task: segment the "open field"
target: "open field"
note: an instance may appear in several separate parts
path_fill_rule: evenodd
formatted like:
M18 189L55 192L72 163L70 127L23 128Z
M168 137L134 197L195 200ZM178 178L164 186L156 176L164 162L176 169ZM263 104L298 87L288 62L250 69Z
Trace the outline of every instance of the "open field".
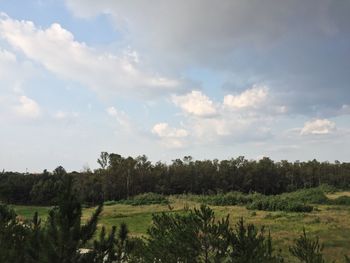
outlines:
M342 192L338 192L327 194L327 197L330 199L335 199L342 196L349 196L350 198L350 192L346 191L340 191Z
M265 226L266 230L271 232L273 240L277 247L282 249L282 254L289 258L288 248L295 238L301 234L303 226L311 236L318 236L325 246L324 252L327 259L342 262L344 255L346 254L350 255L350 206L317 205L315 210L310 213L275 212L247 210L244 206L211 206L215 214L218 219L229 214L232 227L237 222L240 217L243 217L247 223L253 223L260 226ZM165 211L170 212L168 205L149 205L135 206L120 204L112 204L104 207L100 222L100 225L104 225L108 228L114 225L118 225L122 222L126 222L132 236L141 236L146 235L147 229L151 223L153 213L159 213ZM50 208L46 207L20 206L13 206L20 217L24 219L30 219L35 211L38 211L40 216L44 218ZM198 207L199 203L190 200L185 197L170 197L172 212L179 212L184 211L184 207L188 206L189 208ZM92 213L93 207L84 209L83 219L86 219ZM329 198L350 194L349 192L331 194Z

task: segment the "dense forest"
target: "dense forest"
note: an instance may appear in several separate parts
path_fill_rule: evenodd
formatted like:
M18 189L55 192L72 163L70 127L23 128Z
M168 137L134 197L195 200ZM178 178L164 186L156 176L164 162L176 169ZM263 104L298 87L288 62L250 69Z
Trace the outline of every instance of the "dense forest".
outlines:
M189 156L174 160L169 165L161 162L153 163L148 160L146 156L140 156L135 158L129 157L125 158L118 154L102 152L97 161L101 168L92 171L88 169L81 172L69 172L74 179L74 187L79 199L82 203L91 205L98 204L104 201L126 199L141 193L153 192L166 195L187 193L200 194L225 193L232 191L239 191L245 193L256 192L268 195L284 193L304 188L316 187L325 184L342 189L350 187L350 163L331 162L320 162L316 160L304 162L297 161L293 162L285 161L276 162L266 157L259 160L248 160L243 157L234 158L227 160L194 160ZM62 187L62 178L68 172L62 166L58 166L54 171L50 172L46 170L39 174L27 174L3 171L0 175L0 200L7 203L20 204L52 205L57 203L58 194Z

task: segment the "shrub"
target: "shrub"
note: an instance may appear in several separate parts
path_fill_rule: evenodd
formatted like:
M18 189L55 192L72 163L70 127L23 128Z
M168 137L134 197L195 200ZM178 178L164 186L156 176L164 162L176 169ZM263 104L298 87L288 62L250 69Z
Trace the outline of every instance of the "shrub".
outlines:
M118 204L118 201L115 201L111 200L113 201L108 201L104 202L104 206L109 206L113 205Z
M334 186L327 184L322 184L317 188L323 191L325 193L333 193L339 190Z
M300 202L280 196L267 196L262 198L254 200L251 204L247 205L248 210L249 209L255 210L276 211L298 212L311 212L313 209L313 207L309 205L306 205Z
M132 199L127 199L118 201L115 203L131 205L135 206L142 205L161 204L168 204L170 203L168 199L164 196L159 194L153 193L144 193L146 194L142 194L134 196Z
M210 205L224 206L235 205L245 205L251 203L255 199L262 197L264 195L256 193L252 194L244 194L240 192L229 192L225 194L220 194L208 196L201 196L198 201Z
M350 197L348 196L341 196L337 198L332 200L329 200L329 204L336 205L343 205L350 206Z
M294 257L298 258L299 261L303 263L325 263L325 259L324 261L322 251L323 249L323 245L319 243L319 240L317 236L317 238L313 240L306 236L305 229L303 229L303 233L295 242L294 246L290 247L290 252Z
M328 201L328 199L324 192L321 188L311 188L307 189L304 189L289 193L282 194L281 196L285 198L291 199L291 200L300 202L304 203L319 204L326 204Z
M265 233L264 228L261 228L260 231L252 224L245 225L243 219L241 218L236 225L235 230L232 234L231 240L232 250L230 254L230 262L235 263L247 262L252 263L280 263L284 262L283 258L279 254L275 255L274 250L272 244L272 239L270 233L266 237Z
M214 213L209 207L203 205L198 209L191 210L187 213L183 214L165 213L153 215L153 223L148 232L149 237L144 252L146 262L165 262L169 263L186 262L200 263L219 262L226 262L239 263L243 262L252 263L272 263L283 262L283 260L279 255L275 255L270 234L266 236L263 228L260 230L252 224L246 225L242 218L236 225L235 229L230 228L228 216L220 220L216 220Z
M29 236L25 227L20 223L16 217L17 216L13 209L5 205L0 205L0 262L10 262L19 263L24 261L26 244L22 241Z

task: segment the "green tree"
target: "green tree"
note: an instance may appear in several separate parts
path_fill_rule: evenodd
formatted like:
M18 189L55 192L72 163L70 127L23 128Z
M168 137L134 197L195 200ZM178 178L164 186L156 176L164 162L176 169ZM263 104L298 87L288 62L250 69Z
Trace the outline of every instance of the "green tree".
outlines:
M154 214L152 226L148 230L147 247L145 253L146 262L165 262L169 263L186 262L192 262L194 263L198 262L197 258L199 254L200 247L200 243L197 237L194 214L192 213L184 215L163 213L161 214Z
M27 224L28 229L28 233L26 237L26 246L25 250L26 258L26 262L30 263L34 263L41 262L42 258L41 259L42 254L41 252L43 248L44 241L43 237L43 230L41 226L41 220L39 217L37 212L35 212L32 221Z
M0 262L8 262L19 263L26 262L25 253L26 244L25 240L26 240L27 231L25 227L19 222L18 222L16 213L10 208L4 205L0 205Z
M221 221L216 222L215 216L213 210L208 207L204 205L201 205L200 209L194 209L196 232L200 246L199 261L204 263L215 262L220 263L227 255L229 244L229 238L231 230L229 226L229 216L220 220Z
M109 154L106 152L101 152L100 157L97 161L97 162L101 167L102 170L108 169L107 168L109 164Z
M252 224L248 224L246 227L242 218L241 218L236 225L235 231L232 232L231 241L232 251L230 254L230 258L232 263L239 263L243 262L248 263L264 263L283 262L283 258L278 255L276 257L273 253L272 240L270 234L266 237L263 227L260 231Z
M60 198L59 205L50 211L47 221L47 227L45 233L45 246L43 249L43 262L52 263L72 263L83 262L84 257L80 251L94 235L97 226L98 218L102 210L102 205L99 206L85 225L81 224L82 209L80 204L77 199L72 187L73 181L72 176L66 176L64 179L64 185L62 194Z
M324 258L323 257L322 251L323 249L323 245L319 243L319 240L317 236L315 239L310 239L306 234L305 229L303 229L303 234L296 240L294 245L293 246L289 248L291 254L299 260L300 262L305 263L324 263L326 262Z

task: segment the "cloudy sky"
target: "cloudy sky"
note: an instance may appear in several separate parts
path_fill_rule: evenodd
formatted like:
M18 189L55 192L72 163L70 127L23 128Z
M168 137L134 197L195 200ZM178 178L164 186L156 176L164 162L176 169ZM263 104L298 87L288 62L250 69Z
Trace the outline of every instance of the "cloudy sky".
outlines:
M312 159L350 161L350 0L293 0L288 1L268 0L262 4L260 0L180 0L176 1L54 0L0 1L0 169L22 171L40 171L62 165L68 170L80 170L87 165L96 169L99 152L105 151L134 156L145 154L153 161L167 161L189 155L197 159L229 158L243 155L252 160L266 155L276 160L308 160Z

